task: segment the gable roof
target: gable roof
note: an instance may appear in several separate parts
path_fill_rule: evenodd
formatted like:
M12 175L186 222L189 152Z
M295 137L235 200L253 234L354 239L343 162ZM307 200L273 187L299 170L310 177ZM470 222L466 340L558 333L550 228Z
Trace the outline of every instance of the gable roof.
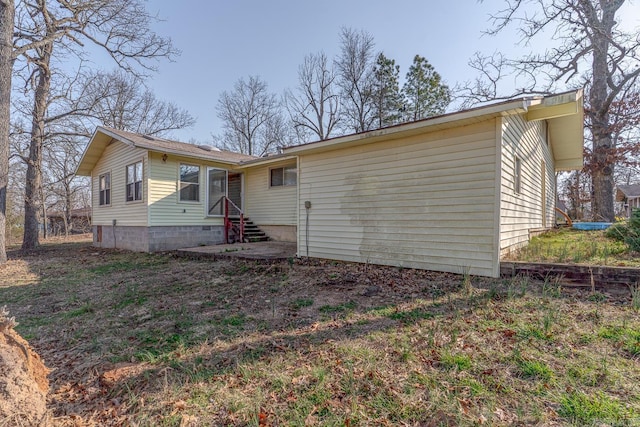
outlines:
M113 140L117 140L130 146L156 152L172 154L204 160L209 160L234 165L240 162L256 159L258 157L218 149L213 147L197 145L120 130L98 126L85 150L76 171L79 176L89 176L106 148Z
M557 170L570 170L581 169L583 165L583 124L584 120L583 103L583 90L578 90L545 97L528 97L516 99L432 117L413 122L388 127L299 145L286 147L283 153L293 155L303 153L307 154L372 143L382 140L388 140L476 123L493 118L518 114L525 114L528 121L547 120L552 150Z
M640 184L633 184L629 185L621 185L617 186L616 199L618 201L622 201L626 197L627 199L632 198L636 198L640 197Z

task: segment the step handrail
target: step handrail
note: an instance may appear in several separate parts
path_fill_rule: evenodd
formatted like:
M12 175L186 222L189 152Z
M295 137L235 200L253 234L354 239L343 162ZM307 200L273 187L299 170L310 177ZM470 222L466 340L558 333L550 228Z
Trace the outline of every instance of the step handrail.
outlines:
M229 217L229 204L238 211L240 216L238 229L239 239L240 243L244 242L244 212L232 201L225 195L221 197L221 200L224 199L225 206L224 204L225 215L224 219L225 225L225 243L229 244L229 231L235 228L235 226Z

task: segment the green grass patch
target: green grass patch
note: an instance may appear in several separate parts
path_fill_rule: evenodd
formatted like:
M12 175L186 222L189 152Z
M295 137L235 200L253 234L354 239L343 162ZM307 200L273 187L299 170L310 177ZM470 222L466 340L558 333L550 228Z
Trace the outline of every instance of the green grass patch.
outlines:
M601 393L591 396L581 392L572 392L562 395L559 402L560 406L558 410L558 414L576 424L581 425L631 425L627 423L634 414L620 402L609 397Z
M552 335L549 331L545 331L543 327L535 325L526 325L517 329L517 336L523 340L534 339L538 340L549 341L553 339Z
M231 315L222 319L221 319L220 323L223 325L227 326L240 327L244 325L246 321L246 316L242 315Z
M623 349L633 357L640 355L640 329L631 328L626 326L605 326L599 330L598 335L600 337L614 342L621 345Z
M407 323L415 322L421 320L426 319L430 319L434 317L433 313L430 312L422 308L417 308L407 311L395 311L387 315L387 317Z
M73 310L69 311L64 314L64 317L68 319L81 316L86 314L93 313L94 309L91 304L86 304Z
M539 379L545 381L550 381L554 376L553 372L545 362L538 360L532 360L520 359L516 361L516 362L521 374L524 378L528 378Z
M298 310L305 307L309 307L313 305L314 302L313 299L307 298L298 298L292 302L291 306L294 310Z
M444 352L441 356L440 363L443 368L447 370L452 370L465 371L471 369L473 365L471 358L465 354L453 354Z
M341 304L331 305L325 305L321 306L318 310L322 313L328 314L335 313L342 313L352 311L357 307L357 303L354 301L349 301Z
M521 261L534 262L576 263L598 265L613 265L640 266L640 259L629 256L629 249L625 243L606 236L604 231L586 231L564 228L566 229L553 230L531 239L530 243L515 254L513 258Z

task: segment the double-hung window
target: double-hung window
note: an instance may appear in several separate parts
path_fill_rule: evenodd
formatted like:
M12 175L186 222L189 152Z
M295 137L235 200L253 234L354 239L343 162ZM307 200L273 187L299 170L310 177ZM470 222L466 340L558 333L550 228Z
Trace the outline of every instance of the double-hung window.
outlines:
M297 183L297 170L296 166L284 166L286 167L274 168L270 170L270 187L289 186L295 186Z
M109 172L99 175L99 206L111 205L110 198L110 194L111 184L110 173Z
M142 161L140 161L126 166L126 201L138 201L142 200L142 196L143 190L142 185L143 165Z
M199 185L200 167L194 165L180 164L179 201L199 202Z

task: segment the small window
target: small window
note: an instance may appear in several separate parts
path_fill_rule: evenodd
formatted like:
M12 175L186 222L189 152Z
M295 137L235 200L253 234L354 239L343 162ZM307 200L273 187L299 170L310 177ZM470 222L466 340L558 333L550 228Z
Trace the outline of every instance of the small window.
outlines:
M287 186L295 186L297 183L297 168L294 166L288 166L280 168L275 168L270 170L270 187Z
M514 191L519 194L521 191L521 159L517 157L515 157L514 172Z
M106 205L110 205L110 173L106 173L99 176L99 205L101 206Z
M192 165L180 164L179 200L183 201L199 202L199 181L200 167Z
M142 200L142 179L143 165L142 161L126 166L126 201L137 201Z

